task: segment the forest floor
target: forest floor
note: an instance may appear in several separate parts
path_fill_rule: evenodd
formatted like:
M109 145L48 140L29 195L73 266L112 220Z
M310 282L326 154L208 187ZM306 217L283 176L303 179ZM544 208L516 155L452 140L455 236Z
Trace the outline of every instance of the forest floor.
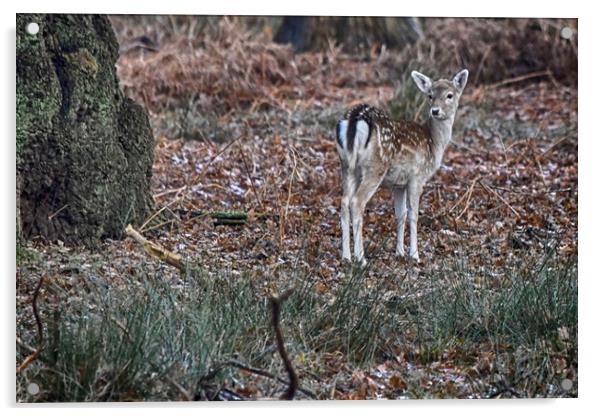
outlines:
M190 268L184 273L148 255L134 240L104 241L99 251L31 241L17 268L17 298L18 362L22 362L36 343L36 322L31 311L32 295L39 278L46 277L38 301L46 340L59 351L33 363L18 379L18 400L167 400L276 397L285 388L286 374L274 345L267 296L293 287L295 291L284 307L282 323L287 348L306 393L298 392L298 398L554 397L577 395L577 90L549 78L476 86L469 81L456 118L453 137L439 171L427 184L421 199L418 234L421 262L415 263L395 257L395 222L391 194L382 188L368 204L364 228L368 265L364 270L341 262L339 217L340 171L333 135L337 118L351 105L363 101L384 107L398 94L388 58L365 60L338 53L290 55L299 71L294 79L260 64L282 59L280 47L266 45L254 76L277 77L272 86L230 106L214 105L215 96L234 101L225 84L214 83L216 96L188 92L204 56L191 54L185 43L174 43L157 51L133 47L122 53L118 66L124 89L148 107L157 143L152 182L157 215L139 229L147 238L184 257ZM243 224L218 225L208 212L246 212ZM204 51L243 66L235 53L210 49ZM24 391L31 381L40 384L41 394L33 398ZM136 33L120 32L120 45L133 44ZM242 68L237 82L254 84ZM171 73L178 64L188 77ZM203 327L197 320L209 319L213 324Z

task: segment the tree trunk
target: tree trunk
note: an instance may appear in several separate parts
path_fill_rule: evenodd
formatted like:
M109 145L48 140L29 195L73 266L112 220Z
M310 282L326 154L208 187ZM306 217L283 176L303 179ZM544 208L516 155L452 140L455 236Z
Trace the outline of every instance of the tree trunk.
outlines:
M60 240L73 244L95 245L103 237L120 238L127 223L136 224L144 219L153 207L150 189L154 142L147 114L142 107L123 95L119 87L115 66L118 55L118 45L109 21L104 15L17 14L16 64L17 68L16 100L18 211L21 223L16 226L25 238L40 236L47 240ZM25 31L29 22L38 23L40 30L35 36Z
M342 45L344 51L348 53L362 53L369 52L371 48L385 45L389 49L402 49L406 44L414 42L423 37L419 21L415 18L409 17L321 17L299 16L285 16L275 37L275 41L279 43L291 43L297 52L310 51L323 51L328 49L330 41L334 41L336 45Z

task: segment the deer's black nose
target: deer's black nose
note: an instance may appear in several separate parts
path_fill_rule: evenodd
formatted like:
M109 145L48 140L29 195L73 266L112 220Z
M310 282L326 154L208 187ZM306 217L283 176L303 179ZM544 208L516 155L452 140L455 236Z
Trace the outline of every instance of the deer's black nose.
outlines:
M431 109L431 113L433 116L437 116L439 114L440 110L439 108L433 108Z

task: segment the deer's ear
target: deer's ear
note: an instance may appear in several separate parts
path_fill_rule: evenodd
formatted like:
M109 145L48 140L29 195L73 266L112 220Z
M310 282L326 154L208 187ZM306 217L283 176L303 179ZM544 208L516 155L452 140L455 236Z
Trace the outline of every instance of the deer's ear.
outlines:
M429 94L432 86L432 82L430 78L416 71L412 71L411 74L412 78L417 86L423 93L428 94Z
M469 73L467 69L464 69L455 75L453 79L453 83L456 89L461 93L465 87L467 83Z

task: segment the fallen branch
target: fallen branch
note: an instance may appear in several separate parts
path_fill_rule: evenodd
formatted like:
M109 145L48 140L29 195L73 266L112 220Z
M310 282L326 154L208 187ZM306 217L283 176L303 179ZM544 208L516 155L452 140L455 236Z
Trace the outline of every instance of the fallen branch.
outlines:
M252 190L255 197L259 206L263 209L264 209L264 205L257 192L254 181L251 176L251 174L246 161L246 158L242 150L242 147L239 146L239 151L240 157L243 163L243 166L245 170L247 177L251 185Z
M187 401L194 401L194 398L192 394L179 383L169 375L165 375L165 379L173 386L179 391L186 400Z
M159 193L153 195L153 197L155 200L163 196L170 195L168 194L178 193L186 189L187 187L187 185L181 187L173 189L169 189Z
M231 359L226 362L225 364L247 371L254 374L275 380L281 383L289 385L290 382L267 371L259 368L251 367L237 360ZM309 390L303 388L298 385L296 389L308 397L315 399L317 398L315 394ZM218 371L224 368L222 367L218 367ZM216 376L212 372L211 375Z
M293 400L297 390L314 399L316 398L315 394L299 387L299 380L291 361L286 352L283 334L280 325L280 313L282 304L292 293L294 289L289 289L279 296L272 295L269 299L271 307L272 317L271 321L276 337L276 343L278 351L282 359L289 378L288 382L273 374L265 370L251 367L233 359L219 365L207 375L200 379L199 385L211 378L215 377L224 367L230 365L249 372L255 374L273 379L288 385L288 390L279 398L285 400Z
M32 362L36 360L40 354L42 350L43 349L39 348L38 349L28 356L25 359L16 369L16 375L17 375L31 364L31 362Z
M505 204L516 216L520 218L521 216L502 196L493 189L488 186L488 185L483 183L479 180L479 184L486 190L501 200L501 202Z
M44 275L39 280L34 292L32 299L32 308L34 316L36 323L38 334L38 339L39 347L43 346L44 339L43 328L37 307L37 301L41 287L44 281Z
M456 221L460 219L462 216L467 210L469 206L474 187L476 183L479 179L477 176L472 182L466 195L467 195L466 200L465 207L455 219Z
M20 337L18 336L17 335L16 340L17 345L26 350L30 352L28 353L32 353L36 351L36 348L35 348L28 344L22 341Z
M69 204L65 204L65 205L50 215L48 217L48 221L52 220L52 219L62 211L67 208Z
M297 159L294 152L292 152L293 160L293 168L289 179L287 197L286 204L283 210L283 214L282 216L283 220L279 224L279 245L282 247L285 236L286 229L286 225L292 192L292 185L294 177L296 173L297 165Z
M151 215L140 227L140 231L142 231L145 229L146 225L150 223L150 221L151 221L165 210L169 206L165 205L167 206L164 206L160 209Z
M131 237L143 246L144 250L150 255L159 259L183 271L185 270L185 266L180 255L169 251L159 245L148 240L137 231L130 225L128 225L125 230L126 234Z
M530 79L539 77L546 76L550 77L550 70L541 70L543 71L538 71L518 76L509 78L496 83L491 84L486 86L487 89L493 89L498 87L515 83Z
M234 144L238 142L245 135L241 134L239 136L228 143L224 146L212 157L208 163L204 165L203 169L199 172L197 174L190 183L199 183L201 176L205 174L205 170L214 163L215 160L220 156Z
M37 359L44 348L44 339L43 328L37 307L37 301L41 287L44 281L43 275L39 280L34 291L32 299L32 307L34 316L36 323L38 334L38 347L28 356L25 359L16 369L16 373L17 375L30 365L34 361Z
M284 365L289 377L289 386L286 392L281 397L281 399L288 400L293 400L295 393L298 388L299 382L298 377L288 356L285 349L284 340L279 320L280 318L281 305L292 293L294 289L289 289L279 296L270 296L270 301L272 313L272 325L274 329L278 351L283 361Z

